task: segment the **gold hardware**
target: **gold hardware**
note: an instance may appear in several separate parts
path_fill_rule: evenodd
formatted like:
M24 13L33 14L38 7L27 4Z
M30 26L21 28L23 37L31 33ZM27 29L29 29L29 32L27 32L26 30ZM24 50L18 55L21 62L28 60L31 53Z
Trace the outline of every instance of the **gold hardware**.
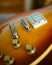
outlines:
M4 55L4 60L6 63L6 65L12 65L14 62L14 58L8 55L6 55L5 57Z
M26 45L26 50L28 54L34 54L36 50L32 45Z
M18 41L20 40L14 39L13 39L12 43L14 48L19 48L21 45L22 44Z

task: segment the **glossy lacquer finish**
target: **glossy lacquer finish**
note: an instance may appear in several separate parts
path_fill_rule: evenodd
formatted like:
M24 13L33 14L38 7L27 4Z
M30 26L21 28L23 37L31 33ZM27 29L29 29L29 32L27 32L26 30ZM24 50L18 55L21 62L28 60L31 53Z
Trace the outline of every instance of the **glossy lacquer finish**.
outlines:
M12 18L5 21L4 21L3 25L1 22L0 25L0 52L3 52L5 56L6 55L9 55L15 59L13 60L15 60L13 65L29 65L30 64L40 56L50 45L52 41L52 8L51 10L52 6L52 5L45 8L41 8L43 9L35 11L30 11L20 14L15 17ZM37 11L42 13L43 16L47 19L47 23L35 29L31 26L31 23L30 26L32 29L30 32L27 32L25 28L20 24L22 23L20 23L18 18L19 18L29 15L27 14L36 13ZM14 22L14 24L19 35L19 40L21 43L22 44L20 48L16 49L13 48L12 42L13 38L8 24L9 23L11 22ZM31 44L32 46L36 48L36 52L35 53L31 55L27 54L26 49L25 51L25 47L27 44ZM0 59L0 65L5 65L5 61L2 59L4 58Z

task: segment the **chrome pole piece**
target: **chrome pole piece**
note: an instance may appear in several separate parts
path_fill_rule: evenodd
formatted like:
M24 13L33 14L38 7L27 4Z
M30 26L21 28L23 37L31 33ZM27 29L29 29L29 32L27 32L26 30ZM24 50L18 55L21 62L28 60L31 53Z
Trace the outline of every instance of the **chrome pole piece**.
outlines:
M14 61L14 58L8 55L5 55L4 58L5 63L6 61L6 65L13 65Z
M27 44L29 45L26 45L26 50L27 54L34 54L36 50L36 48L35 48L31 45Z
M21 23L25 28L27 31L30 31L31 29L26 19L22 18L21 20L20 18Z
M10 23L9 26L12 33L14 39L17 39L18 37L18 33L17 33L15 28L14 23Z

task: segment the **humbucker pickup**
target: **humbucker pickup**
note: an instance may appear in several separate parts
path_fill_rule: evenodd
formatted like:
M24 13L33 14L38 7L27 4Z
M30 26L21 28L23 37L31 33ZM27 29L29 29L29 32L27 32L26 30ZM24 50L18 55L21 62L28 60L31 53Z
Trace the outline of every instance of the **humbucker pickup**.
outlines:
M28 16L27 17L27 18L34 28L37 28L42 25L46 23L47 23L47 21L43 15L42 17L42 14L38 12L31 14Z

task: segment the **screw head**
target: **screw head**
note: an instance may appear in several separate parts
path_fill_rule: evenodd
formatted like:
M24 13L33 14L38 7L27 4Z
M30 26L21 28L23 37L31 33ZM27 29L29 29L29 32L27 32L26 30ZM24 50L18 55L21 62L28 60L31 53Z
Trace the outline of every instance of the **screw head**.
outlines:
M5 63L6 61L6 65L12 65L14 62L14 58L8 55L5 55L4 58Z
M28 44L27 46L26 44L26 50L28 54L34 54L36 50L33 46Z
M14 39L13 39L12 43L14 48L19 48L21 45L22 44L18 41L20 40Z

